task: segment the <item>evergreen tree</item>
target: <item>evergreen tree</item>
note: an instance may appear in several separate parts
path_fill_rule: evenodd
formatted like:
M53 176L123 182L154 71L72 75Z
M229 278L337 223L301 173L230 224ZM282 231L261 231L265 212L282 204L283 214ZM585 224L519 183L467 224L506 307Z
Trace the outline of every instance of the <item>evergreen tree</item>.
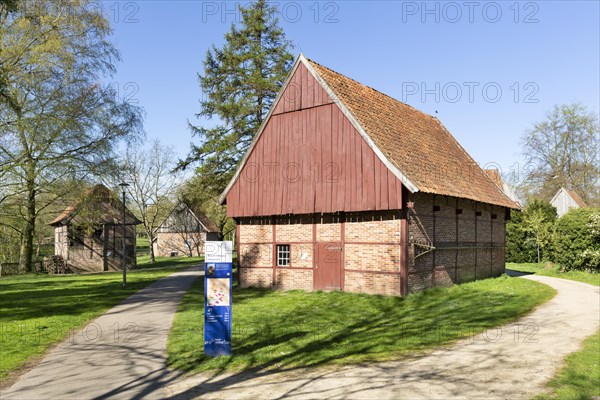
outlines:
M214 46L207 52L204 64L204 75L199 75L200 85L206 97L201 103L201 110L197 117L217 118L220 122L219 126L208 128L190 124L192 134L200 139L199 145L193 145L186 160L180 161L179 168L184 169L192 163L199 163L198 174L207 197L211 197L223 190L230 179L238 163L248 148L289 72L293 61L292 44L287 40L276 16L277 9L263 0L259 0L245 7L240 7L242 19L240 26L232 24L231 29L225 36L226 41L222 49Z

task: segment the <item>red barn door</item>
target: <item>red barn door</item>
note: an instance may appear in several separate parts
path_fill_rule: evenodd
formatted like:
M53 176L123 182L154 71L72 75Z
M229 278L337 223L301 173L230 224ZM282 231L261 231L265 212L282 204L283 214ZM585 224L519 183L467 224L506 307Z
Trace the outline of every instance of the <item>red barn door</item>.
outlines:
M313 287L314 290L340 290L342 286L341 282L342 276L342 247L341 243L335 242L323 242L319 243L316 243L318 257L313 276L314 276Z

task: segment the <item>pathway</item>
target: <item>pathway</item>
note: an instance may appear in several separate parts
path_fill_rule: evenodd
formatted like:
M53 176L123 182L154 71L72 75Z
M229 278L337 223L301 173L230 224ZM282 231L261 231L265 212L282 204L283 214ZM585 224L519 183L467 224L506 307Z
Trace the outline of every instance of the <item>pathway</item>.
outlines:
M1 400L24 399L55 399L59 400L78 399L110 399L164 398L162 388L179 375L166 369L166 348L167 338L178 304L195 279L201 275L201 267L194 267L161 279L135 294L90 323L81 331L55 348L35 367L24 375L13 385L0 394Z
M566 355L577 350L584 338L595 333L600 328L600 289L587 284L544 276L528 275L523 278L542 282L556 289L558 293L554 298L518 321L518 326L511 324L487 331L485 337L479 334L472 340L463 340L448 348L436 350L425 356L407 360L346 367L325 367L313 369L298 369L282 372L261 372L219 375L214 378L207 374L191 376L173 383L165 389L165 397L180 399L204 398L217 399L278 399L282 398L305 399L313 398L386 399L455 399L459 398L482 399L528 399L545 389L545 383L552 378Z

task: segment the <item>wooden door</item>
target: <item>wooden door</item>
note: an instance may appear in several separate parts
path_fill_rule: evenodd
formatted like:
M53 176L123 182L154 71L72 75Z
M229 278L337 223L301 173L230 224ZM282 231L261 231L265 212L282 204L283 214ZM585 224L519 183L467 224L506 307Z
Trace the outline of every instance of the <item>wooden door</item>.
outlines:
M317 251L317 262L315 266L314 275L313 288L316 290L341 290L342 268L342 247L341 243L335 242L324 242L322 243L316 243Z

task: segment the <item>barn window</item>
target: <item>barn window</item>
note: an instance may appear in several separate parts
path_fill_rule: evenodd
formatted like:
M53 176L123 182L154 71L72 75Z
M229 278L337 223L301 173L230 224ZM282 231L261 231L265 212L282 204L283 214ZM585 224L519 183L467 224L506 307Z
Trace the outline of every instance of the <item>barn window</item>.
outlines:
M282 245L277 245L277 266L289 266L290 264L290 245L288 244L280 244Z

